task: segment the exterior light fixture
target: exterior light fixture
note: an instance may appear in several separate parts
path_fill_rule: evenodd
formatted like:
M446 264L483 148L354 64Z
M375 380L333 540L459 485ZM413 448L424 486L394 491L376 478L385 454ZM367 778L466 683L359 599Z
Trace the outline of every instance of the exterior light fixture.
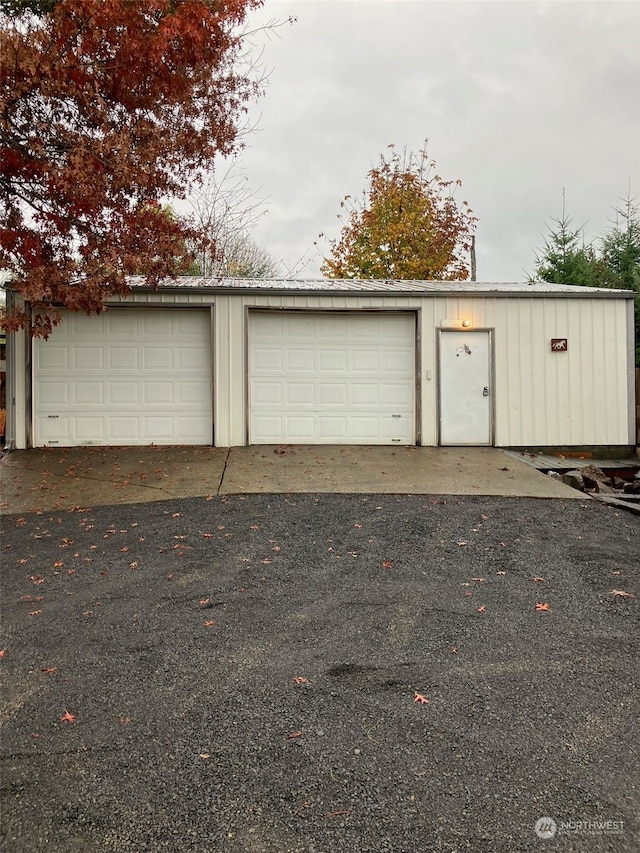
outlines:
M461 323L461 324L463 328L467 328L471 325L471 321L468 319L463 319Z

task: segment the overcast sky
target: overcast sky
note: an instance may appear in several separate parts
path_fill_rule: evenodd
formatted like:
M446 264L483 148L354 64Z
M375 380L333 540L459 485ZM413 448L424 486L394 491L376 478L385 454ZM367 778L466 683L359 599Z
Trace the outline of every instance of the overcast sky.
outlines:
M443 178L463 180L459 198L467 200L478 218L477 239L478 281L519 281L533 270L535 249L542 247L550 219L561 216L563 186L566 190L566 212L591 240L606 229L618 199L626 194L630 180L632 195L640 195L640 3L635 0L551 0L442 0L267 0L262 10L251 18L252 25L296 15L297 23L278 28L278 35L265 40L263 62L270 73L266 93L251 113L260 129L247 137L241 163L251 187L267 198L266 211L255 231L254 238L302 278L317 277L322 258L313 244L321 232L335 238L340 231L339 204L344 195L361 196L368 172L390 143L418 151L428 137L428 150ZM311 260L300 272L300 258Z

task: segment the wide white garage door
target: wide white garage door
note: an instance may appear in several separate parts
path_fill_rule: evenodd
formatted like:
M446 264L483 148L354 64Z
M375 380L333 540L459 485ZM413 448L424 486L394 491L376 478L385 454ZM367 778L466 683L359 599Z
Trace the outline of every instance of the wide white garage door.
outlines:
M415 442L414 413L415 379L415 320L412 314L274 312L252 312L250 319L250 443L383 444L410 444Z
M202 310L130 309L109 309L96 317L65 312L62 324L56 327L47 341L35 339L34 346L34 445L42 446L184 444L212 444L210 313Z

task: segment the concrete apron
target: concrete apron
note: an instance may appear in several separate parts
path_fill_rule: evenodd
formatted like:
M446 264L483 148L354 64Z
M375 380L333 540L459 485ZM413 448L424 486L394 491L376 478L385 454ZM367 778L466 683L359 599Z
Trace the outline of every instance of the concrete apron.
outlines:
M79 509L102 505L141 503L176 498L258 493L370 493L515 496L585 500L584 495L494 448L364 447L282 445L229 448L195 447L54 448L15 451L5 455L0 464L1 508L3 514L39 511Z

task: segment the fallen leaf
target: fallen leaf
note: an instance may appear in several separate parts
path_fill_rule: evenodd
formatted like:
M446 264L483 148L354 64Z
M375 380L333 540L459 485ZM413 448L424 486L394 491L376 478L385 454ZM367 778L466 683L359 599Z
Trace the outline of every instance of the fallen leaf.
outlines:
M383 568L388 569L392 568L392 564L393 565L391 560L384 560L382 566L383 564Z
M615 589L610 592L611 596L612 595L623 598L635 598L635 594Z
M506 571L497 571L496 574L500 576L504 576L506 575Z
M309 680L303 676L294 676L293 681L297 684L308 684Z
M544 582L545 579L543 577L535 576L531 579L535 582Z
M122 716L118 718L118 722L123 725L127 725L131 722L131 718L127 716Z
M342 810L338 810L333 812L327 813L325 813L324 817L335 817L340 816L347 815L351 813L351 810L343 809Z
M204 622L204 626L207 627L212 627L216 625L216 624L215 620L208 620Z
M42 612L42 610L34 610L29 613L30 616L39 616Z
M303 733L302 730L298 730L289 734L286 739L295 739L301 737Z
M486 579L482 577L472 577L471 580L475 582L486 582Z
M55 667L46 667L48 668L43 668L42 667L41 672L47 674L52 674L57 672L57 668Z
M479 606L477 609L477 612L482 613L486 612L486 608L483 604L483 606Z
M204 753L200 753L199 756L201 759L205 760L210 758L210 754Z
M450 649L450 653L453 654L457 654L458 652L458 651L457 647L451 647Z
M421 694L416 691L414 691L414 703L426 704L430 704L430 700L428 698Z
M3 658L5 656L6 650L7 649L3 649L1 650L0 651L0 658Z
M467 542L465 541L458 541L456 544L461 547L467 545Z
M76 715L72 714L66 710L65 709L65 713L63 715L60 719L61 722L65 721L71 723L75 722L76 718Z
M536 611L539 611L550 612L550 605L546 602L542 603L536 603L535 607Z

